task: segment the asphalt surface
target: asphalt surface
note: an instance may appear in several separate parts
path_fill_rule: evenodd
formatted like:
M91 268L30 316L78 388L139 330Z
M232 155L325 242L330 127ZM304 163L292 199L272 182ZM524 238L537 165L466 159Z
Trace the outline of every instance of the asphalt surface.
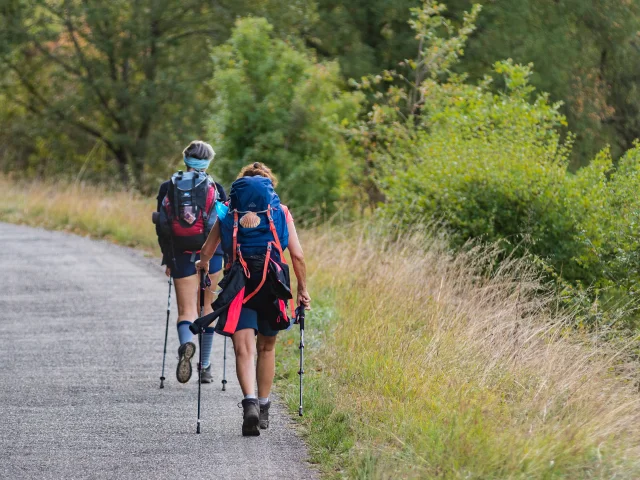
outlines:
M213 357L214 383L202 386L202 434L196 436L197 372L186 386L176 382L177 344L175 300L170 322L165 388L159 390L166 313L167 281L156 262L135 251L67 234L0 223L0 479L74 479L78 478L157 479L316 479L316 475L306 462L307 453L286 412L277 405L272 406L271 427L259 437L241 437L242 410L236 406L242 397L235 375L232 347L228 349L228 391L221 392L223 338L215 336Z

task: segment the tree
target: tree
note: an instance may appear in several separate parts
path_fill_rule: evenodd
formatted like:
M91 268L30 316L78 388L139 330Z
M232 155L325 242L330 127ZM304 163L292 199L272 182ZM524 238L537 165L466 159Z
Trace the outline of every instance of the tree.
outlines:
M202 97L202 85L211 75L212 67L209 57L209 44L218 44L226 40L237 15L270 9L271 2L184 0L114 0L107 2L96 0L7 0L0 11L0 87L8 101L19 106L32 122L47 126L53 137L63 129L76 138L78 147L89 139L103 145L117 162L123 178L139 177L149 160L175 152L187 141L202 134L202 121L207 104ZM281 31L286 32L301 28L309 14L306 0L287 5L278 3Z
M340 2L333 0L318 0L318 20L306 37L308 45L315 48L317 52L327 58L338 58L344 77L357 79L374 72L397 67L399 59L410 58L417 45L413 32L407 23L410 8L418 6L420 0L356 0L349 2Z
M640 2L636 0L613 2L605 0L538 0L534 2L488 2L478 22L478 30L470 38L465 59L459 66L459 71L469 72L472 77L481 78L495 61L506 58L525 64L534 63L535 73L530 81L536 88L549 92L553 100L566 102L562 110L577 137L572 160L574 167L585 165L604 145L611 144L613 156L617 158L634 145L633 141L640 136L640 121L636 90L640 52L637 33L640 28ZM449 6L453 18L459 20L462 12L472 0L451 0Z
M617 158L633 145L633 141L640 136L640 95L637 88L640 61L640 1L576 0L538 0L513 2L499 1L485 2L483 13L478 19L477 30L470 36L465 57L455 69L480 80L496 61L509 58L520 64L534 63L535 71L530 82L538 89L549 92L553 100L565 102L562 111L577 138L572 160L574 167L585 165L605 144L611 144L613 157ZM330 0L318 0L319 21L307 37L308 44L328 58L338 57L345 77L358 79L371 73L397 68L400 61L411 58L418 43L406 20L410 9L420 4L419 0L357 0L349 3ZM442 16L456 25L462 25L464 12L470 9L474 0L450 0ZM495 74L495 89L503 88L501 77Z
M342 198L347 174L352 162L339 129L354 121L359 109L360 93L342 93L338 66L335 62L317 63L314 57L299 46L274 37L273 28L265 19L246 19L238 22L229 41L212 52L216 70L210 86L215 95L211 110L210 132L218 151L217 170L225 181L232 181L241 167L253 161L265 162L281 179L280 195L300 211L324 212L333 210L338 199Z

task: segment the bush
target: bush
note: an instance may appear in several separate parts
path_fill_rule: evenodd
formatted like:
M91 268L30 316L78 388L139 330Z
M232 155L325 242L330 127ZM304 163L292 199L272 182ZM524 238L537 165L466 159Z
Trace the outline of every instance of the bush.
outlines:
M546 94L537 93L529 83L533 67L513 64L511 60L495 63L494 73L505 87L499 94L491 88L492 78L487 76L479 85L467 83L465 77L450 74L449 69L461 55L464 41L473 29L475 10L466 16L465 24L457 31L441 15L445 7L430 0L426 0L421 9L414 9L415 20L412 24L422 42L417 60L407 62L412 72L410 78L394 72L366 79L359 85L366 90L373 90L371 107L366 122L352 129L359 151L367 154L365 165L374 167L376 185L385 201L378 208L391 222L403 225L437 221L447 225L453 246L460 247L470 241L499 242L507 255L533 255L571 296L578 294L570 303L587 301L587 310L599 311L598 302L619 310L606 321L613 323L634 303L639 284L640 258L636 231L640 206L636 193L640 187L640 146L631 150L614 166L609 149L603 150L589 165L574 174L567 169L573 137L562 140L560 131L567 123L559 112L560 104L551 104ZM386 92L376 91L376 85L389 85ZM450 33L449 37L438 36L442 30ZM593 323L598 316L584 315Z
M382 172L379 184L388 201L381 210L390 217L403 219L404 223L436 218L444 222L451 230L453 243L459 247L470 239L481 239L488 242L502 241L507 250L524 246L533 253L547 259L569 279L584 278L586 274L572 259L583 245L577 240L578 229L573 220L568 190L572 181L566 167L568 149L561 143L554 127L564 121L556 106L549 105L546 97L540 95L532 105L527 99L528 91L526 80L514 87L513 76L527 77L530 69L502 62L496 69L504 74L509 87L502 95L493 94L485 85L473 86L462 83L440 84L432 81L425 101L428 111L428 128L418 128L409 135L395 135L376 157ZM390 138L389 133L404 126L384 125L384 137Z

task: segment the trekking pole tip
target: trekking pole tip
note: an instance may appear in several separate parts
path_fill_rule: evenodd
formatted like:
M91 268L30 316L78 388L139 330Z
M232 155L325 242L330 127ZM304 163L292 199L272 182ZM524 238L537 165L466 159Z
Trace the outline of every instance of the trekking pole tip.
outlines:
M301 406L299 406L299 412L298 412L301 417L303 416L303 407Z
M165 377L163 376L161 377L160 378L160 387L158 388L163 389L164 387L164 383Z

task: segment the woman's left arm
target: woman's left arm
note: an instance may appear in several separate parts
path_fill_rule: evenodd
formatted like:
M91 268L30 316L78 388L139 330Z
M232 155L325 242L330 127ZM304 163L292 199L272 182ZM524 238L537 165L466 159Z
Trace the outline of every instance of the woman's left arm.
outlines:
M288 248L291 256L292 262L298 285L297 294L297 304L303 304L308 310L310 307L311 300L306 287L306 265L303 252L293 220L290 220L287 224L289 233L288 244Z

